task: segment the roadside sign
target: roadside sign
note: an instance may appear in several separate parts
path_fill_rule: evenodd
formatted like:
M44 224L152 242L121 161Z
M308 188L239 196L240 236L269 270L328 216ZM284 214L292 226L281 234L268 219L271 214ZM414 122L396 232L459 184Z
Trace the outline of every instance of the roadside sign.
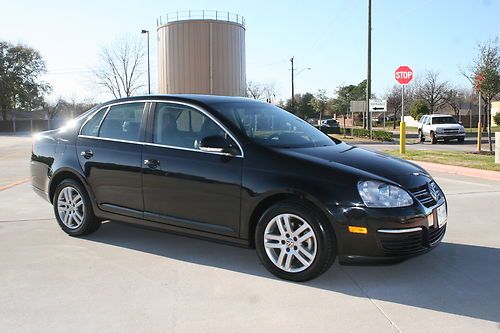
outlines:
M396 69L395 74L395 78L398 83L402 85L405 85L411 82L413 78L413 73L412 69L407 66L401 66Z
M362 100L363 101L350 101L350 112L352 112L356 113L361 112L361 113L366 112L366 108L365 107L366 101Z
M377 99L370 99L369 102L369 111L372 112L386 112L387 110L387 100Z

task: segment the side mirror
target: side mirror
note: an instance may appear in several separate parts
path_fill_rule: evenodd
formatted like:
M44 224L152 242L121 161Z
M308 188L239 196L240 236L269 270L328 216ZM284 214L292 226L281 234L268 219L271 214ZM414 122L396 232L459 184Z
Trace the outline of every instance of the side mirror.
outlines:
M209 136L202 139L198 148L203 151L208 152L225 153L229 155L237 155L238 151L230 145L227 139L222 136Z
M463 125L463 122L462 121L458 121L458 124Z

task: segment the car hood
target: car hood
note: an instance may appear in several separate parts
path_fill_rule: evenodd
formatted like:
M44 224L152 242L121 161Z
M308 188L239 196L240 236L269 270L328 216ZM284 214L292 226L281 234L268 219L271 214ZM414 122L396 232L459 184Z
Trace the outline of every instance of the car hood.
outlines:
M291 149L283 149L284 153L307 159L324 164L329 164L333 167L337 167L339 164L354 168L364 173L368 173L400 183L406 176L419 174L427 176L427 172L419 166L410 162L384 154L371 151L343 143L335 145L322 147Z

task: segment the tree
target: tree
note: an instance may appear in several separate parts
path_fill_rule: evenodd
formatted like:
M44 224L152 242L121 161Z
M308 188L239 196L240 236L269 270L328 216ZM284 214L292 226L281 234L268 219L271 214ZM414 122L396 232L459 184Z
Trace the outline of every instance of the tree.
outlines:
M322 116L325 112L327 110L329 98L326 95L326 90L320 88L314 97L315 98L311 100L309 104L315 111L319 113L319 119L321 123Z
M393 123L393 129L397 128L396 127L396 119L400 118L401 114L402 90L401 85L396 84L387 92L385 96L387 100L388 108L394 110L394 116L395 120ZM410 84L405 86L404 93L405 108L404 113L408 114L412 103L415 98L415 84Z
M445 98L446 104L450 106L453 110L455 115L458 119L460 111L462 105L465 105L465 98L466 94L465 92L455 88L455 89L452 88L447 91Z
M430 113L430 109L426 101L422 100L417 100L411 104L410 110L410 114L415 120L419 120L422 116Z
M261 100L263 95L263 88L261 85L261 84L253 82L254 81L248 81L247 85L246 96L257 100Z
M482 98L485 102L485 108L488 138L489 148L490 152L493 151L491 136L491 103L496 96L500 93L500 51L498 38L485 42L487 43L478 46L479 53L472 63L469 67L467 72L463 73L481 94Z
M21 45L14 45L7 42L0 42L0 108L2 112L3 121L7 119L7 110L20 107L30 110L42 105L45 94L51 92L51 86L45 82L40 80L40 76L46 73L46 64L39 52L29 47Z
M136 40L124 38L107 47L102 47L100 54L100 64L97 68L93 70L95 77L95 83L106 91L111 93L115 98L128 97L136 94L139 89L144 87L143 76L145 72L143 67L144 53L144 45Z
M350 101L357 100L366 100L366 80L362 80L358 85L351 85L341 86L337 87L335 92L336 96L332 101L331 105L332 107L332 111L337 114L346 114L349 109L350 105Z
M261 83L257 82L249 81L247 84L246 96L258 100L264 100L270 103L274 100L276 95L276 91L275 84L272 82Z
M433 71L426 71L423 81L418 83L416 94L417 98L425 100L428 104L430 109L430 113L432 114L437 111L441 108L446 104L446 97L448 93L448 84L446 81L442 82L439 81L439 72Z

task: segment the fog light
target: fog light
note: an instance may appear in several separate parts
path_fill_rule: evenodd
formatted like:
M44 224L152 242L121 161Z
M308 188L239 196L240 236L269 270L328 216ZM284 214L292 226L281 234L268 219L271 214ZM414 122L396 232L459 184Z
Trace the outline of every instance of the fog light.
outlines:
M363 227L353 226L348 226L348 228L349 232L353 233L362 234L367 234L367 228Z

